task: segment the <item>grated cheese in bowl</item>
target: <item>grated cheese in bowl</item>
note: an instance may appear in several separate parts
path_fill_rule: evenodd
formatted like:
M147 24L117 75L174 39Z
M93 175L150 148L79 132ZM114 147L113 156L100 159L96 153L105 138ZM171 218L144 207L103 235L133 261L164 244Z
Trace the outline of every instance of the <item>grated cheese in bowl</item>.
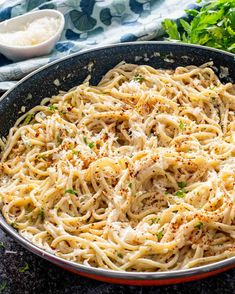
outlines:
M45 16L32 21L32 22L28 23L23 27L20 30L16 31L0 33L0 44L3 44L11 46L30 46L37 45L51 38L56 33L60 26L60 19L56 17L51 17Z

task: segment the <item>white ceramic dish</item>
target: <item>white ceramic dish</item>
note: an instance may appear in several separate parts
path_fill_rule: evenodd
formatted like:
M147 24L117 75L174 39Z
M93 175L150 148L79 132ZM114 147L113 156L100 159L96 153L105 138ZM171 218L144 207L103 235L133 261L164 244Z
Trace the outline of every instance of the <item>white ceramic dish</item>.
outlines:
M5 21L0 24L0 32L5 33L14 31L19 30L22 26L22 28L27 24L39 18L44 17L54 17L59 18L60 22L59 28L52 37L45 41L36 45L28 46L15 46L3 44L0 44L0 52L8 58L15 61L26 59L38 56L46 55L50 53L59 39L61 35L62 31L64 27L64 18L63 14L58 11L50 9L45 9L47 10L42 10L30 12L21 16L16 17Z

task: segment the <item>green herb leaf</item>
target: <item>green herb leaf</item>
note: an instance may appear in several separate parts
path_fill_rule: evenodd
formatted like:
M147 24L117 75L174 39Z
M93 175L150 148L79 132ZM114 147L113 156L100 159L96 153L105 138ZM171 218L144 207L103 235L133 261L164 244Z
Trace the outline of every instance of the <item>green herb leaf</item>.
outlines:
M66 194L67 193L72 194L77 196L77 192L75 190L71 189L67 189L67 191L66 189L64 193Z
M174 194L179 198L184 198L186 195L185 191L182 189L180 190L179 190Z
M179 128L182 130L184 130L186 127L182 120L180 120L179 124Z
M33 113L29 113L26 117L23 123L25 125L29 124L29 123L32 119L34 116L34 114Z
M180 22L185 31L189 34L190 34L191 30L190 24L183 19L180 19Z
M60 136L61 135L57 135L56 139L59 144L60 144L64 141L63 140Z
M83 137L83 140L86 145L87 143L87 138L85 137Z
M159 241L163 236L164 230L164 229L161 230L161 231L157 233L157 237Z
M23 267L19 268L19 272L22 273L23 273L29 269L29 267L28 263L25 263L25 265Z
M39 215L42 221L44 221L45 217L45 213L44 208L40 208Z
M179 188L183 189L184 188L185 188L187 184L185 183L187 182L177 182Z
M186 8L185 12L189 15L194 17L200 12L198 10L194 9L187 10Z
M135 75L133 79L135 82L141 83L145 80L143 76L140 74L136 75Z
M3 293L6 288L7 284L7 282L5 281L1 283L0 286L0 293Z
M94 142L90 142L88 145L90 149L91 147L91 150L94 146Z
M16 229L18 228L18 225L15 221L11 223L11 226Z
M119 253L116 255L120 258L123 258L123 255L120 253Z
M74 148L74 143L73 142L69 142L67 145L67 148L71 150Z
M160 218L152 218L151 221L151 225L154 224L158 223L160 220Z
M58 108L54 105L49 105L48 107L50 111L54 111Z
M61 110L60 113L62 114L66 114L67 112L63 110Z
M131 190L132 187L132 185L131 181L128 185L128 186Z
M188 43L197 44L208 46L224 50L235 53L235 0L213 0L203 4L199 11L193 9L185 11L190 17L188 22L183 19L184 18L180 19L180 24L178 27L175 21L169 20L164 20L163 25L164 30L168 35L170 39L175 40L183 41ZM182 31L182 34L179 33L179 30Z
M200 222L193 227L200 229L201 229L203 225L203 222L200 221Z
M5 248L5 246L3 242L0 242L0 248Z
M42 159L45 160L46 158L47 157L43 154L40 154L36 155L37 160L38 159Z
M167 19L166 18L163 22L163 28L167 34L168 34L171 39L176 40L180 40L180 36L176 23L174 21Z
M80 151L73 149L72 152L73 154L78 155L80 154Z
M171 212L176 213L178 212L178 210L174 210Z
M186 194L184 187L185 188L187 184L186 182L177 182L178 186L180 189L181 190L179 190L174 194L179 198L184 198Z

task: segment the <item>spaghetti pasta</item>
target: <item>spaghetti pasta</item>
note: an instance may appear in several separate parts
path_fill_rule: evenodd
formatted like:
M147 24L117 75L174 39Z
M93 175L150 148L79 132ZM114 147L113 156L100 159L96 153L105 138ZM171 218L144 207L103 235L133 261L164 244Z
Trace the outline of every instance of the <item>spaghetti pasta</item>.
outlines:
M235 255L235 87L231 82L223 85L209 65L181 67L171 70L155 69L149 66L121 63L106 74L97 86L91 86L86 82L68 92L44 99L41 104L19 118L9 133L1 156L0 203L5 220L17 229L21 235L38 246L65 259L91 266L121 271L160 271L189 268L217 261Z

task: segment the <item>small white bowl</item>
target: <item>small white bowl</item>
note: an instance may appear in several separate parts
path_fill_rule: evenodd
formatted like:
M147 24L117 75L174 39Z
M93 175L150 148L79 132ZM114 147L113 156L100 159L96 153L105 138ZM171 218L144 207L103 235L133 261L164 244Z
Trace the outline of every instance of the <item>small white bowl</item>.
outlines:
M63 14L58 11L50 9L44 9L46 10L41 10L28 13L5 21L0 24L0 33L7 33L19 30L29 23L39 18L48 16L49 17L54 17L59 18L60 22L59 28L52 37L43 42L36 45L24 46L15 46L3 44L0 44L0 52L8 58L14 61L17 61L30 58L49 54L53 49L57 41L59 40L64 27L65 20Z

